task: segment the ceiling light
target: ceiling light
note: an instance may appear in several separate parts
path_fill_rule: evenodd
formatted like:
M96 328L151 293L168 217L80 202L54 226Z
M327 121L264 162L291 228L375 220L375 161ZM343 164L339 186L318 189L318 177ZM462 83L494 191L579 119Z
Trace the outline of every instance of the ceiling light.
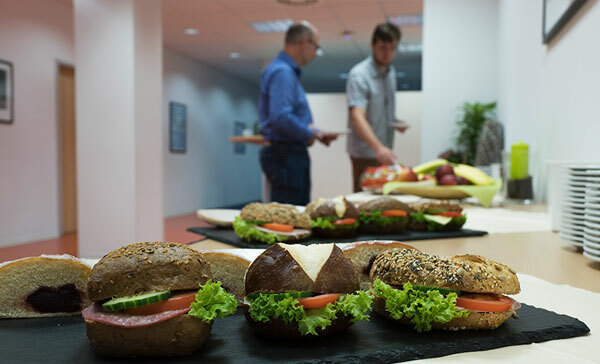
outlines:
M418 25L422 25L423 21L423 14L400 14L388 17L388 21L400 27L405 26Z
M347 40L350 40L353 34L353 32L349 30L346 30L341 33L343 37Z
M261 33L280 32L286 32L293 23L292 19L282 19L284 20L279 20L259 22L252 22L251 25L255 30Z
M239 52L231 52L229 55L229 57L235 59L240 58L240 56L241 56Z
M418 53L422 52L422 44L418 43L400 43L397 48L399 52L404 53Z
M184 31L185 34L190 35L197 35L199 33L198 29L194 28L186 28Z

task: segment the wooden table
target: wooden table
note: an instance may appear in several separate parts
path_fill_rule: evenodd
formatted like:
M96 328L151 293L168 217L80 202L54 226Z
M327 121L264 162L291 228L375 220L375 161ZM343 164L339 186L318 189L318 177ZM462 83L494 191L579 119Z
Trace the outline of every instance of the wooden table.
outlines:
M532 275L556 284L566 284L595 292L600 293L600 262L593 261L585 257L575 248L559 240L558 233L548 232L511 233L493 234L481 237L412 241L408 243L425 252L446 256L466 253L477 254L502 262L510 266L518 272ZM196 249L228 249L237 247L209 239L189 245Z

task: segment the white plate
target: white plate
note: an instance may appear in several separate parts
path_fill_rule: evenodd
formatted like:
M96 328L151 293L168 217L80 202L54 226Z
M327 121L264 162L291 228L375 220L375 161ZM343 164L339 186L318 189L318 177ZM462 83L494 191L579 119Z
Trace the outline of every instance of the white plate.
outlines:
M577 209L583 209L585 206L585 202L583 203L579 202L563 201L562 204L562 206L566 208Z
M592 196L590 195L585 197L587 198L585 199L586 203L599 204L600 206L600 197Z
M571 237L567 235L563 235L559 233L559 236L562 241L572 245L574 245L578 247L583 247L583 239L575 238Z
M591 229L595 229L599 231L600 231L600 223L595 223L586 219L584 223L585 227L587 227Z
M585 214L581 214L567 213L563 212L561 215L561 218L564 219L575 222L575 223L582 222L585 220Z
M588 253L584 251L583 254L586 257L596 261L600 261L600 256L593 255Z
M572 207L567 207L563 206L561 210L560 210L562 214L566 214L583 215L585 214L585 209L576 208Z
M566 189L570 191L574 191L573 190L577 191L584 190L587 186L587 182L585 181L583 182L567 182L567 184Z
M567 167L570 170L575 171L579 171L584 170L582 171L593 170L599 170L600 172L600 164L583 164L579 165L571 165Z
M583 236L583 232L574 234L567 231L565 231L561 229L559 232L559 236L565 239L566 240L580 242L582 243L584 239Z
M571 235L578 238L583 239L584 227L584 226L565 225L561 225L559 232L566 234Z
M584 251L594 255L600 256L600 249L596 248L593 246L584 242L583 249L584 247Z
M585 217L584 221L591 221L591 222L600 224L600 216L598 216L591 214L586 214Z
M596 244L600 244L600 236L598 236L587 233L584 230L584 241L589 241Z
M600 214L600 204L597 203L587 202L584 205L585 209L588 210L594 210L599 212Z
M600 196L600 189L595 189L587 188L585 193L586 193L587 196Z
M201 209L197 211L197 216L201 219L211 224L226 227L232 226L234 219L240 214L240 210L230 209Z
M584 226L584 234L592 235L593 238L594 236L600 238L600 230L598 229L586 226Z

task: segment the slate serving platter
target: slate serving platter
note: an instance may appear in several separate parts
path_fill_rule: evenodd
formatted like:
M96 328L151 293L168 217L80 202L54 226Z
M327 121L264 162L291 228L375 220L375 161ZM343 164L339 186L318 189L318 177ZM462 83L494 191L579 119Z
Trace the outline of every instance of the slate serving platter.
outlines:
M358 322L349 329L335 336L292 342L277 341L256 336L246 322L244 316L240 313L215 322L211 334L203 347L190 356L181 358L140 359L119 360L97 356L86 338L84 322L81 317L0 320L0 362L5 363L108 363L131 362L192 363L346 363L350 362L377 363L390 363L443 356L457 353L486 350L508 346L541 342L585 335L591 331L584 323L574 318L531 306L522 303L518 319L511 318L498 329L490 331L433 331L420 334L407 326L402 326L386 320L373 313L370 322Z
M486 231L464 229L457 231L446 231L430 232L406 231L401 234L361 234L349 239L310 237L297 242L306 245L313 243L329 243L333 241L340 243L371 240L390 240L403 241L467 237L473 237L487 235ZM186 229L188 231L202 235L212 239L242 248L268 248L270 245L263 243L250 243L242 239L231 229L215 227L194 227Z

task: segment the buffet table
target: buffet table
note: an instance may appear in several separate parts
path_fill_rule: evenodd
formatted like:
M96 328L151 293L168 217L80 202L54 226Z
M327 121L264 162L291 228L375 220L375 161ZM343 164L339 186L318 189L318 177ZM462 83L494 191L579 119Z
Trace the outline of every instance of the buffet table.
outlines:
M600 262L591 261L582 255L576 248L561 241L556 233L551 232L544 208L539 206L515 206L511 208L502 208L477 211L478 207L467 208L466 213L474 217L471 228L482 228L481 224L490 226L490 235L479 237L410 241L410 244L423 251L444 256L469 253L482 255L509 265L519 273L522 292L515 297L518 301L578 318L589 326L592 334L572 339L550 341L538 344L505 347L500 349L458 354L432 359L422 360L418 363L436 362L453 363L506 362L519 363L550 362L567 362L588 363L597 362L597 346L600 342L594 334L596 329L600 329L600 315L596 312L600 304ZM208 239L189 245L198 250L231 249L235 247L213 240ZM261 251L257 249L235 249L230 251L254 259Z

